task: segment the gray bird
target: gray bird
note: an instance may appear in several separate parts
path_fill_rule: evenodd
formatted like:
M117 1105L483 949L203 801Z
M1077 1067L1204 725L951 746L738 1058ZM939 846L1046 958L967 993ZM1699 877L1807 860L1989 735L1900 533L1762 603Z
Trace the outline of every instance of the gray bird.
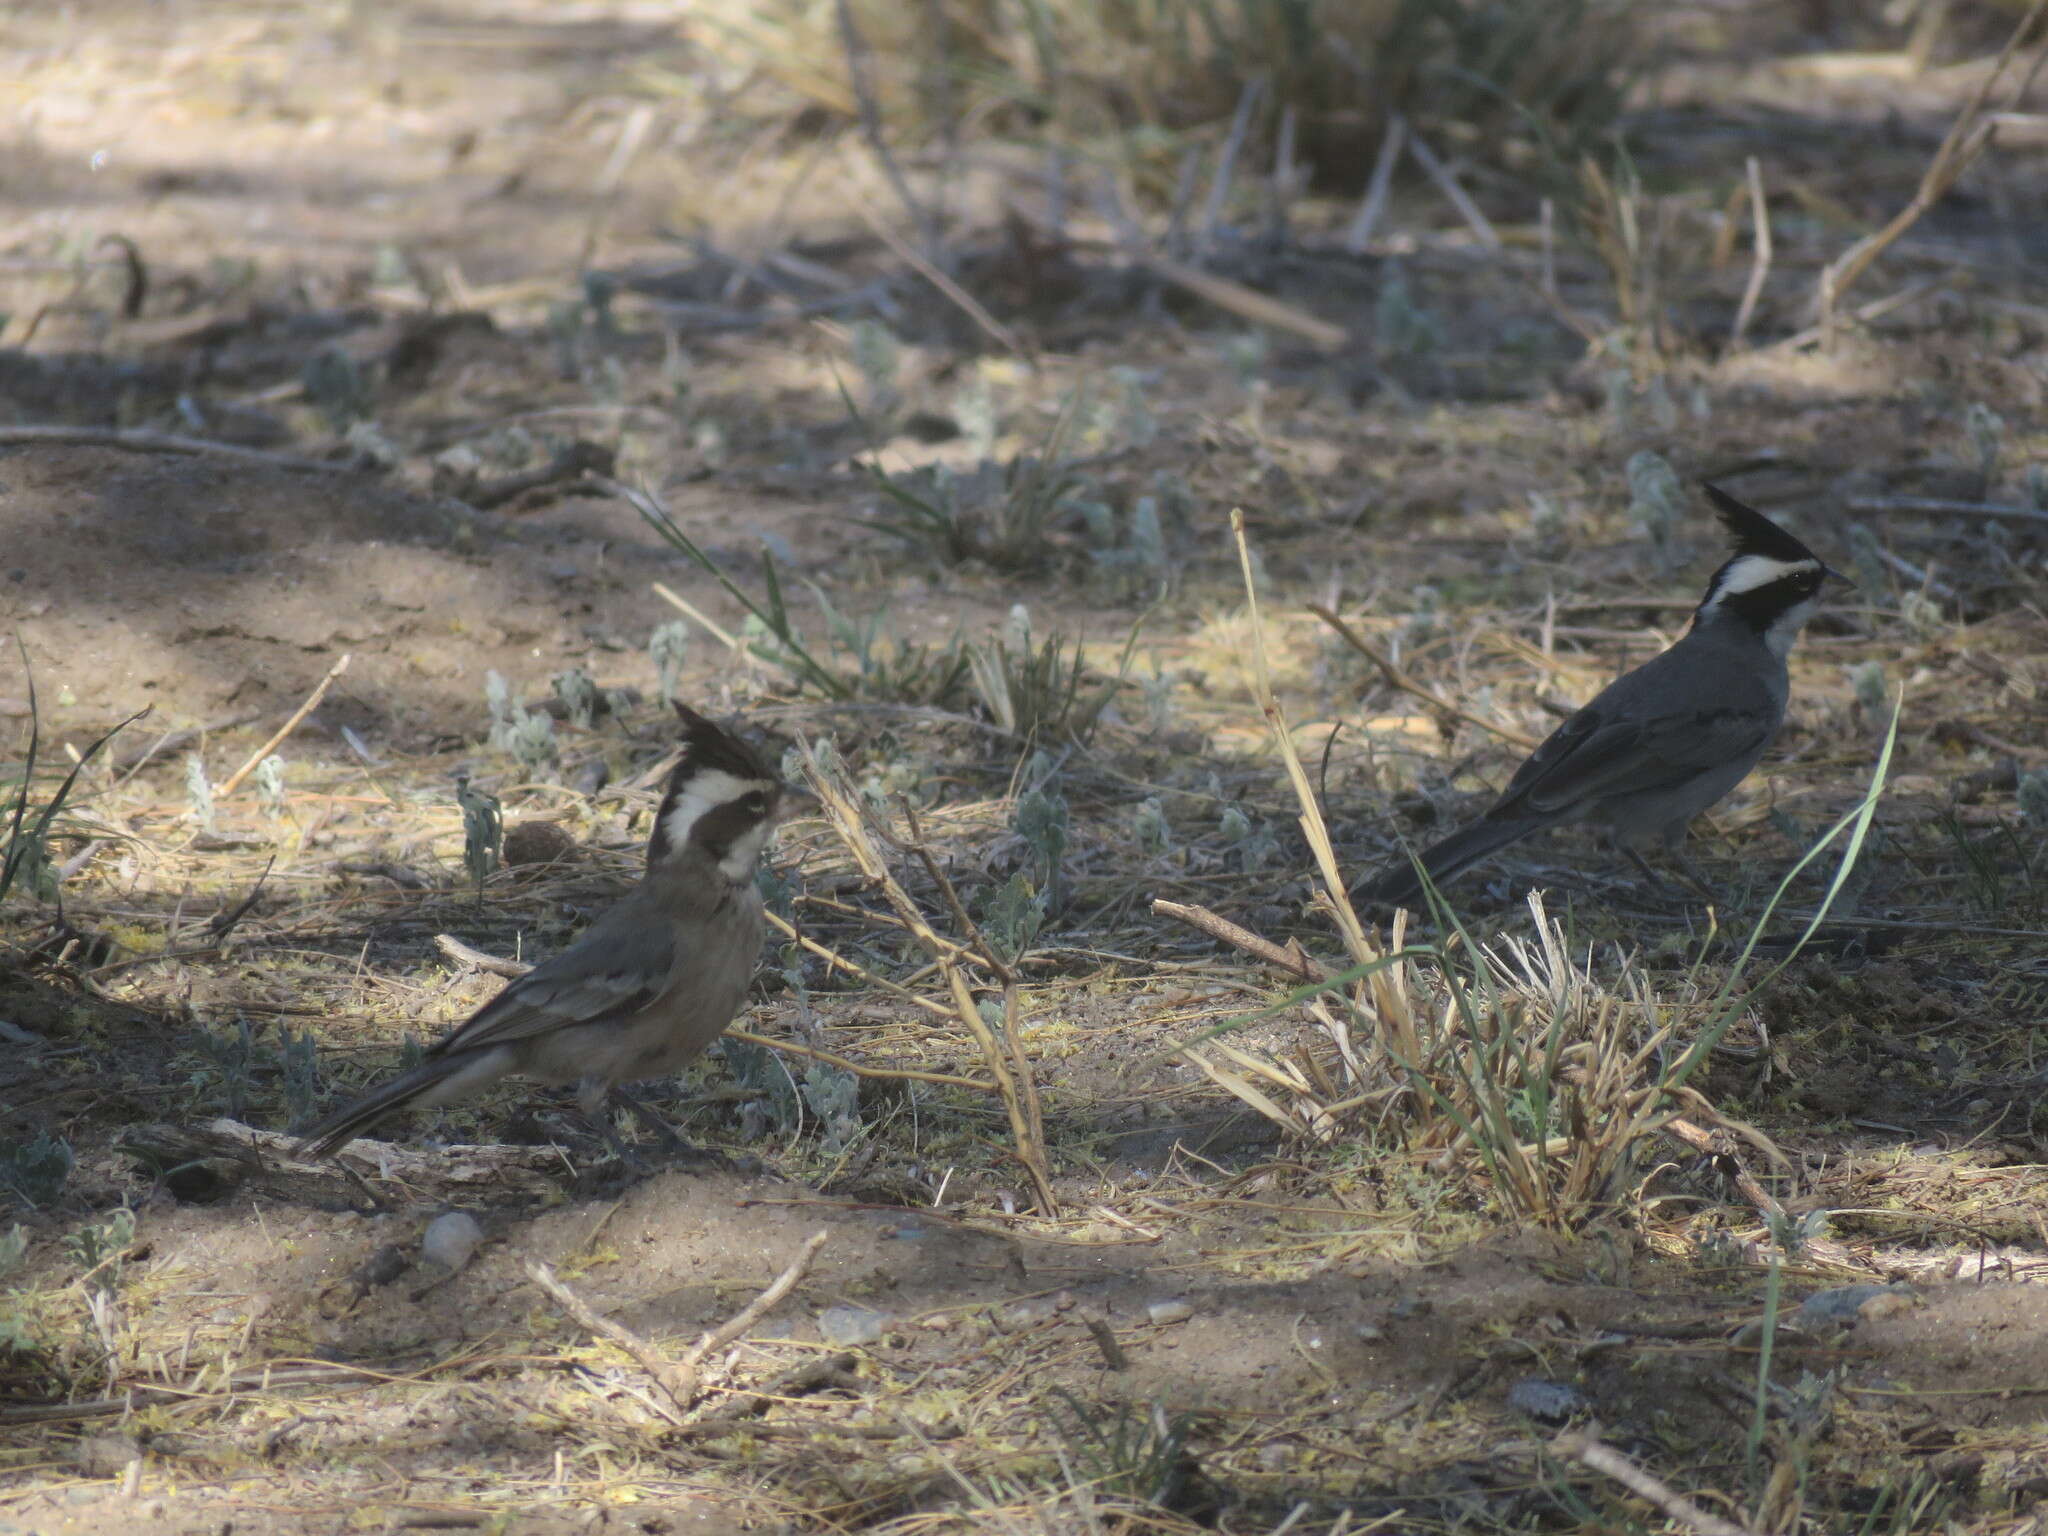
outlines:
M1538 831L1575 821L1595 824L1647 874L1641 850L1656 844L1676 856L1690 822L1750 774L1783 722L1789 694L1787 656L1828 578L1843 580L1800 541L1754 509L1710 484L1703 487L1734 542L1735 552L1713 575L1686 634L1655 658L1620 677L1564 722L1519 768L1498 800L1481 819L1377 877L1357 892L1367 902L1412 906L1423 891L1417 861L1439 888L1492 854Z
M551 1084L576 1084L580 1109L616 1148L620 1144L597 1112L608 1096L646 1114L621 1088L623 1083L674 1073L706 1050L728 1026L745 997L763 944L764 918L754 879L758 860L777 823L785 788L748 745L680 703L684 752L669 776L654 823L643 880L569 948L520 977L427 1051L425 1061L341 1108L305 1134L295 1153L328 1156L392 1112L453 1103L515 1072Z

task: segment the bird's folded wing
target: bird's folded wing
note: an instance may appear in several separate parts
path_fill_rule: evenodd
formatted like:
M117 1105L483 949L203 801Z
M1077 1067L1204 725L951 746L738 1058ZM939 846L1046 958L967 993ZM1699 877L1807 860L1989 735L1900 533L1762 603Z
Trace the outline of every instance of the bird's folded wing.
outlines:
M1745 756L1761 747L1771 732L1771 721L1752 709L1665 713L1644 718L1603 719L1587 710L1567 723L1524 765L1493 814L1514 811L1543 815L1564 811L1589 800L1615 794L1652 791L1678 784L1697 774Z
M565 1027L628 1016L651 1004L669 984L675 968L675 926L667 923L611 924L601 919L579 943L514 981L462 1025L431 1048L435 1054L527 1039Z

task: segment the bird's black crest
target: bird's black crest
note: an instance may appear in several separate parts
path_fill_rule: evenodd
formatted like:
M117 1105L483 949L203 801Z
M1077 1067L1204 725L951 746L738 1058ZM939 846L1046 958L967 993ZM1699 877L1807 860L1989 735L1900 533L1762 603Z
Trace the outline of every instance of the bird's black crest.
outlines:
M772 779L774 775L751 747L734 735L680 701L672 701L683 725L683 756L676 769L675 778L689 777L704 769L717 768L743 779Z
M1716 510L1718 517L1733 538L1737 554L1755 554L1786 562L1817 561L1818 557L1798 539L1767 517L1712 483L1702 482L1702 486Z

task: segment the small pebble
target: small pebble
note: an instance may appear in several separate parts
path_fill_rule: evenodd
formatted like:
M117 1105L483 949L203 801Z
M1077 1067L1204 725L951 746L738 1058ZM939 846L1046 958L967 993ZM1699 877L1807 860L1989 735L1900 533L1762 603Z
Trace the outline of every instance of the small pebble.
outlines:
M873 1344L881 1338L888 1321L886 1314L862 1306L833 1306L818 1316L819 1335L826 1343L841 1347L855 1347Z
M576 839L557 823L541 820L522 821L505 831L502 849L504 862L511 867L549 864L568 859L578 851Z
M110 1477L124 1472L129 1464L139 1459L142 1453L136 1441L126 1436L117 1434L100 1434L83 1437L75 1446L73 1454L79 1468L87 1476L99 1478Z
M1801 1303L1792 1320L1795 1325L1814 1333L1850 1326L1861 1320L1873 1320L1907 1310L1913 1305L1910 1293L1886 1285L1859 1284L1832 1288L1815 1293Z
M1041 1296L1018 1301L1005 1308L1002 1315L1005 1323L1012 1327L1029 1327L1049 1320L1055 1313L1053 1298Z
M1513 1383L1506 1395L1508 1406L1548 1425L1560 1425L1591 1410L1591 1404L1584 1394L1570 1384L1541 1378L1525 1378Z
M1194 1315L1194 1306L1184 1299L1177 1298L1152 1302L1146 1308L1148 1320L1155 1325L1168 1325L1186 1321Z
M429 1223L421 1240L421 1256L452 1272L459 1271L468 1263L483 1240L483 1230L473 1217L465 1212L451 1211L442 1214Z
M409 1264L405 1251L398 1244L383 1244L351 1274L351 1280L359 1295L374 1287L390 1284L406 1272Z

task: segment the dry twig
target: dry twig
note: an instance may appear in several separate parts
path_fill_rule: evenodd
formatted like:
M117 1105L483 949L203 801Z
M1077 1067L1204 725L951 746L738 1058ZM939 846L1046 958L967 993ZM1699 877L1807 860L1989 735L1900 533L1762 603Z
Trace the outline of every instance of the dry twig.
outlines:
M1768 208L1757 157L1747 157L1747 178L1752 214L1753 238L1753 260L1750 274L1731 329L1729 346L1731 350L1741 346L1767 278L1773 257L1773 247Z
M830 1238L827 1231L819 1230L807 1238L801 1250L780 1275L743 1309L725 1323L703 1334L685 1354L677 1370L690 1395L694 1396L706 1358L740 1338L794 1289L801 1280L818 1252Z
M530 963L497 957L476 949L445 933L436 936L435 944L446 957L458 964L510 979L523 976L533 968Z
M863 137L900 201L918 225L929 250L938 252L944 234L932 213L916 198L900 165L887 143L879 102L870 77L871 49L857 26L848 0L836 0L836 15L846 58L848 79L856 101Z
M1503 244L1497 231L1458 181L1449 167L1433 152L1422 138L1411 130L1407 134L1410 153L1471 229L1482 247L1490 253L1497 254L1503 250Z
M998 319L956 280L905 241L878 216L865 198L855 199L855 208L871 231L896 255L965 313L985 334L1030 366L1036 367L1036 356L1017 333Z
M1013 979L1002 986L1005 1043L983 1018L957 947L940 937L897 880L877 849L856 794L819 760L814 749L805 748L806 774L823 810L864 876L881 891L904 925L933 958L934 967L945 982L956 1018L978 1045L1008 1114L1018 1159L1026 1171L1039 1212L1050 1217L1058 1212L1044 1151L1043 1126L1029 1061L1016 1038L1018 1028L1017 987ZM1004 968L990 956L980 956L999 976Z
M0 426L0 446L47 443L110 447L133 451L216 456L300 472L349 473L363 467L353 460L328 461L211 440L139 429L113 429L54 425L30 424Z
M686 1412L698 1391L706 1358L739 1338L795 1288L830 1235L822 1229L807 1239L795 1259L758 1296L731 1319L699 1337L678 1363L668 1362L652 1344L613 1319L601 1315L542 1262L527 1261L526 1274L584 1329L617 1343L655 1380L677 1410ZM663 1415L680 1424L680 1415L662 1407Z
M1750 1529L1714 1515L1648 1474L1612 1447L1580 1432L1570 1431L1556 1437L1549 1448L1558 1455L1568 1456L1622 1484L1671 1519L1691 1528L1699 1536L1756 1536Z
M1526 750L1533 750L1539 743L1536 738L1493 722L1437 695L1435 691L1416 680L1358 634L1330 608L1320 604L1309 604L1308 609L1328 624L1351 646L1372 661L1390 686L1423 700L1440 711Z
M1356 256L1365 254L1389 195L1393 170L1406 140L1407 128L1405 117L1393 113L1388 120L1367 188L1358 211L1344 237L1344 247L1347 253Z
M1290 940L1289 946L1283 947L1201 906L1183 904L1157 898L1151 903L1153 912L1178 920L1307 981L1320 981L1324 971L1302 951L1298 941Z
M677 1410L686 1409L694 1388L694 1378L686 1380L678 1368L663 1357L651 1343L613 1319L607 1318L556 1276L551 1266L531 1259L524 1265L528 1278L556 1302L570 1318L587 1331L618 1344L655 1380ZM673 1422L680 1422L680 1414L656 1402L654 1406Z
M294 714L225 781L215 792L218 797L225 798L277 748L317 706L335 681L348 667L352 656L345 652L333 665Z
M1998 128L1998 116L1986 116L1986 102L2003 80L2008 66L2048 7L2048 0L2034 0L1988 71L1957 116L1924 172L1911 200L1881 229L1859 240L1824 268L1818 281L1818 306L1823 342L1832 345L1837 307L1848 291L1877 258L1944 197L1993 140ZM1997 111L2003 115L2018 104L2048 51L2043 51L2013 89L2007 91Z

